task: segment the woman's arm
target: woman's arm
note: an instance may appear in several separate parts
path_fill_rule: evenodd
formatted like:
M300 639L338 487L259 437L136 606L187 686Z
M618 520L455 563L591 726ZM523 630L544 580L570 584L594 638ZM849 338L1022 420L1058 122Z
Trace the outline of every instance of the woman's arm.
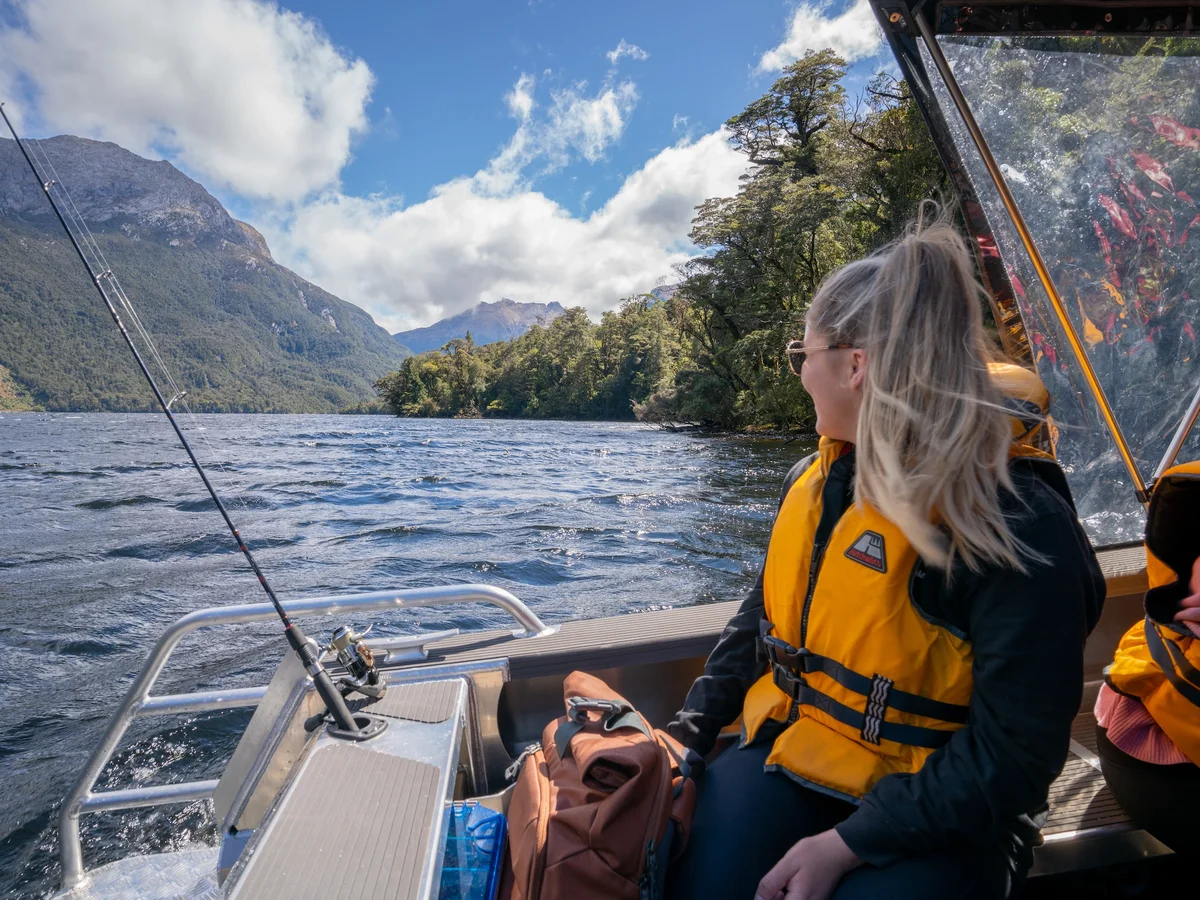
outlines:
M690 689L683 706L667 729L669 734L702 757L710 752L721 729L734 721L741 712L746 693L764 670L764 661L758 658L757 642L764 606L761 567L756 581L723 631L717 644L706 662L704 674L697 678Z
M973 685L968 724L928 759L919 773L885 776L837 829L851 850L868 863L882 866L915 853L958 845L994 846L1016 827L1032 839L1035 826L1028 816L1044 806L1050 785L1061 771L1067 756L1071 724L1081 702L1084 644L1099 615L1106 587L1094 554L1067 500L1039 478L1023 494L1029 505L1014 529L1018 537L1048 560L1031 566L1027 576L1010 570L993 571L969 580L972 589L954 593L974 648Z
M701 756L707 755L713 747L720 730L734 721L741 712L746 694L765 669L765 660L758 656L759 625L764 615L763 576L763 563L754 584L727 625L706 663L704 673L693 683L682 708L667 728L669 734ZM810 466L816 455L811 455L793 466L785 479L781 491L780 506L795 482Z

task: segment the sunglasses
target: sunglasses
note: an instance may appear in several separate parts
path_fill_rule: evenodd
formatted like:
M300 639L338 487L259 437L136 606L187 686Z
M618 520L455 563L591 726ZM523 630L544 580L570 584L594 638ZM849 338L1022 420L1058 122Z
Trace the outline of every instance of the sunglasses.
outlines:
M805 347L802 340L793 340L788 343L785 350L791 370L796 375L800 375L802 367L807 355L815 352L836 349L853 349L853 345L848 343L841 343L812 347Z

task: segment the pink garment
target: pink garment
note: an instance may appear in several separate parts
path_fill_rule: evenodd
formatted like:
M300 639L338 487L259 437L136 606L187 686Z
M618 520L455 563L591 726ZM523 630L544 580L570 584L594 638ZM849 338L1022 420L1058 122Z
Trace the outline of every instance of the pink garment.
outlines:
M1106 729L1107 738L1115 746L1127 754L1143 762L1161 765L1185 763L1191 762L1152 718L1146 708L1138 699L1121 694L1111 689L1106 683L1100 687L1094 711L1098 725Z

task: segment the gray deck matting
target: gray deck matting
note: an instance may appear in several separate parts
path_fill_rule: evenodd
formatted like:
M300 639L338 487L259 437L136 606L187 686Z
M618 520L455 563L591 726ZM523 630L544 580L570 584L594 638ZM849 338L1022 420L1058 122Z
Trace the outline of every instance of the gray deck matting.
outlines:
M390 684L384 697L360 707L373 714L431 724L444 722L454 714L457 708L457 700L463 683L456 679L406 684Z
M1063 771L1050 789L1050 812L1048 820L1042 831L1043 836L1127 823L1129 819L1109 790L1100 771L1090 763L1071 752ZM1072 730L1072 738L1092 753L1096 752L1095 719L1091 711L1076 715Z
M333 897L384 897L390 900L406 900L417 896L432 823L442 800L437 794L440 770L434 765L381 753L353 745L337 744L318 749L300 776L272 826L271 839L255 853L232 896L260 900L322 900Z

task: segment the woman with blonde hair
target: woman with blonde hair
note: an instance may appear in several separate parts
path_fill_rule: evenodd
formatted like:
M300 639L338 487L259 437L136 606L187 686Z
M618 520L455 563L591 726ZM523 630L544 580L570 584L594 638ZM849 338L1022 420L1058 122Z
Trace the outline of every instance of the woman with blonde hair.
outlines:
M1045 393L1033 373L991 362L972 256L952 226L915 224L902 239L828 277L810 304L803 340L788 345L789 363L814 401L820 450L791 469L784 484L763 570L718 643L669 730L698 762L713 749L719 730L742 716L742 744L719 756L702 776L691 844L667 881L672 898L809 898L1009 896L1026 876L1051 785L1065 763L1072 721L1081 703L1084 643L1100 612L1106 585L1078 519L1063 474L1051 457L1019 439L1040 422L1029 401Z

